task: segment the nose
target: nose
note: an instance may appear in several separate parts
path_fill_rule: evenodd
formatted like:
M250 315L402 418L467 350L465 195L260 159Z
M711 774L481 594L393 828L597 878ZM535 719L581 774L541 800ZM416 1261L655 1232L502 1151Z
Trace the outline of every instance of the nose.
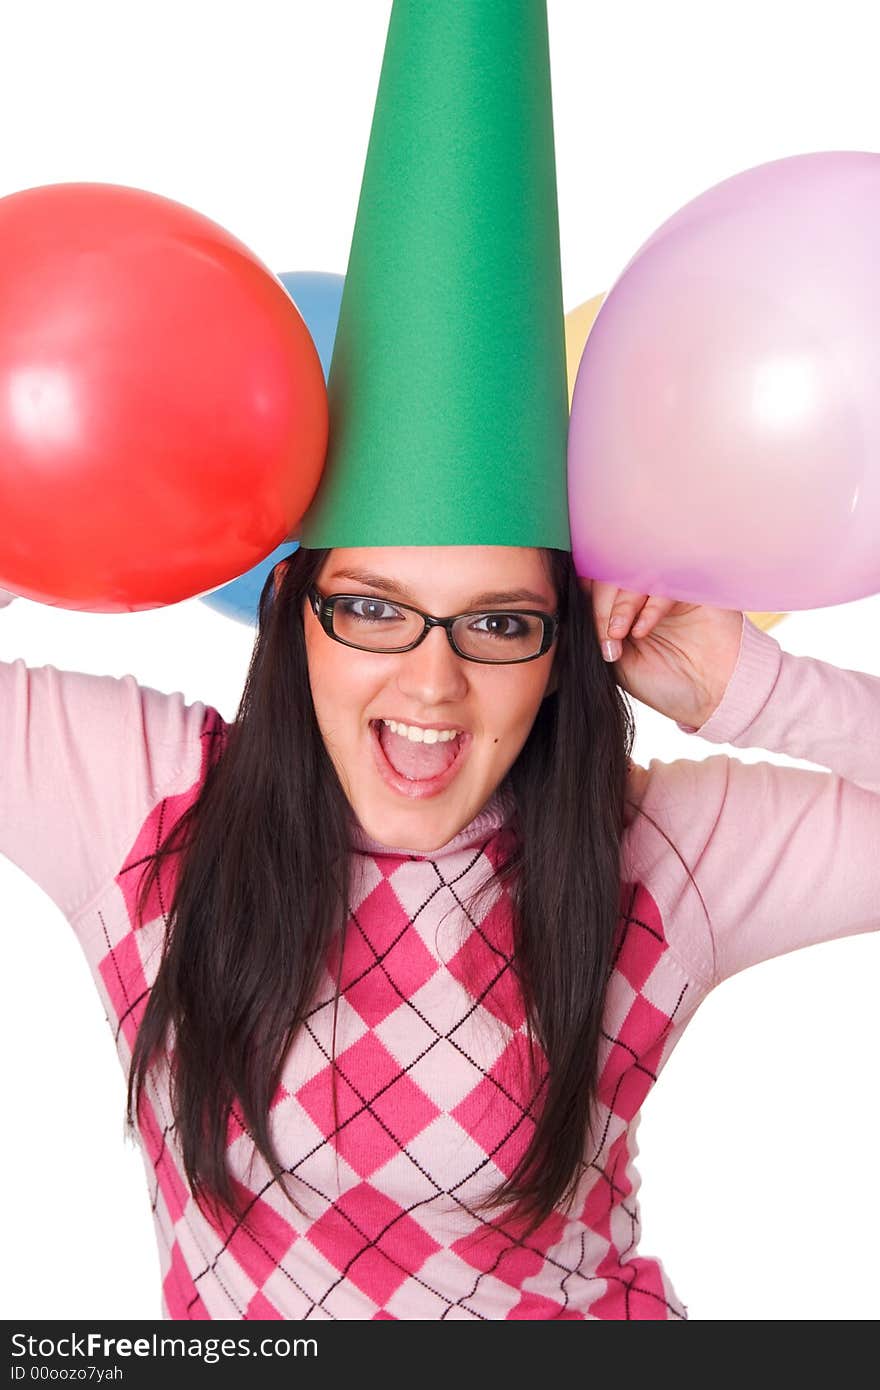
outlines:
M432 628L417 647L399 656L398 685L403 695L407 696L413 705L428 710L446 703L461 700L467 692L468 680L465 668L467 663L454 652L443 628Z

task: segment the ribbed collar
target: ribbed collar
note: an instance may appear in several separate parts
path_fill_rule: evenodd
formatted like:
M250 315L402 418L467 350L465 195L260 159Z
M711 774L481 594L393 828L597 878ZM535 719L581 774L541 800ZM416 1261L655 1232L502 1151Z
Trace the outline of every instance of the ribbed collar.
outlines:
M370 837L358 821L352 826L352 846L355 851L364 853L404 855L419 859L436 859L473 846L487 839L512 816L515 805L513 793L509 780L505 779L487 803L471 822L446 843L438 848L430 851L412 850L405 847L392 847Z

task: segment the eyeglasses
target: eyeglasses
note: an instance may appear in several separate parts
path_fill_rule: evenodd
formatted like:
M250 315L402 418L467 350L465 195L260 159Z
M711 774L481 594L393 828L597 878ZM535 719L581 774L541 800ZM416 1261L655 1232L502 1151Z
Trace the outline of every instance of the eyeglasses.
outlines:
M546 652L554 641L559 625L558 615L532 610L501 610L471 611L445 618L436 617L409 605L371 595L334 594L324 597L313 585L307 594L314 612L328 636L345 645L368 651L398 653L412 650L423 641L431 627L443 627L454 651L463 659L492 664L509 664L533 660Z

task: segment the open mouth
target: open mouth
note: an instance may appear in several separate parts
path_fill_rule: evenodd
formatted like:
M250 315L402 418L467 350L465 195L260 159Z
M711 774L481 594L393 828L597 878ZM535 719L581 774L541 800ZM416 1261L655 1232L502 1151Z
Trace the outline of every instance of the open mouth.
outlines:
M398 793L413 799L436 795L445 789L457 775L460 770L473 739L472 734L460 733L453 740L432 743L412 742L407 738L394 732L383 720L374 720L369 724L374 760L379 772L386 784Z

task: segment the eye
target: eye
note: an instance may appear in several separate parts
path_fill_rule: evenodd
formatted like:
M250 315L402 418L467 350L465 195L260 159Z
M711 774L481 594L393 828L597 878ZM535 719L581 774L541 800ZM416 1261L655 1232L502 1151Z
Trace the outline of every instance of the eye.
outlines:
M340 600L337 605L337 609L346 619L359 621L366 624L390 622L403 617L401 611L390 603L375 597L348 597Z
M514 639L523 637L531 629L527 619L518 614L509 612L483 614L470 625L471 629L488 636L506 639Z

